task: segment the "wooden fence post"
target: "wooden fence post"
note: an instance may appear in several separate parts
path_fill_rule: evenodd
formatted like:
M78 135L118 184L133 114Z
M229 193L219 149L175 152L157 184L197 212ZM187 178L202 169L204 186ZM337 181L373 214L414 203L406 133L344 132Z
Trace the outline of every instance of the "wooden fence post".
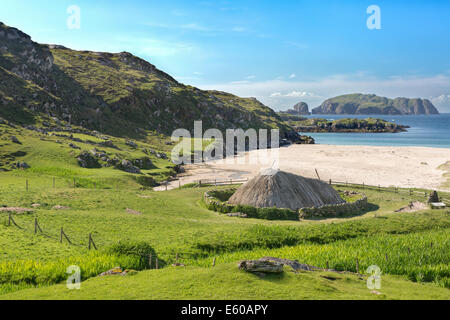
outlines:
M329 179L329 184L332 185L332 179Z
M156 259L156 269L160 269L159 268L158 261L159 263L157 256Z
M26 190L28 193L29 189L29 183L27 178L26 183Z
M35 229L34 233L37 234L37 218L35 218L34 231Z
M11 212L9 212L8 215L8 226L11 226Z
M97 249L97 248L94 241L93 241L92 237L92 233L90 233L89 236L89 245L88 247L90 251L91 249L91 245L93 246L96 251Z
M63 235L63 229L61 226L60 235L60 243L62 243Z
M212 267L215 267L216 263L216 257L214 257Z
M385 257L386 261L388 261L388 254L386 252Z
M321 179L317 170L316 168L315 170L316 174L319 180L321 180Z
M153 268L152 267L152 254L150 254L149 257L149 269Z
M329 261L327 261L326 264L326 269L329 270L330 269L329 266Z

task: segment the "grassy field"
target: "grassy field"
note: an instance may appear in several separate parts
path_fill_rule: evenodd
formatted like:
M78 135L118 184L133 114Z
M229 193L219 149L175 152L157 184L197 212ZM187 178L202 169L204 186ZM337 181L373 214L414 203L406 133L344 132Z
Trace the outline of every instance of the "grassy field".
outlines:
M287 269L283 275L271 276L261 279L256 276L238 270L237 264L223 264L212 268L190 267L170 267L159 270L145 271L133 276L120 277L113 276L91 279L82 283L80 290L68 290L64 284L48 287L24 290L0 296L0 299L110 299L141 299L224 300L270 300L331 299L335 300L344 299L380 300L391 299L449 299L448 289L440 288L434 285L413 283L400 277L386 275L382 277L381 289L374 293L366 287L366 279L350 274L340 274L329 272L304 272L294 273Z
M78 151L68 147L69 139L49 136L49 141L44 141L32 132L0 127L3 131L0 141L3 167L7 167L6 160L15 154L15 161L25 161L32 167L27 170L14 170L0 173L0 206L32 208L33 212L13 213L12 217L19 227L8 224L8 213L0 211L0 294L0 298L118 298L122 299L169 298L277 299L352 298L370 299L433 298L448 298L449 261L448 234L450 223L449 210L400 213L393 212L415 200L425 201L425 196L364 189L371 205L366 211L355 217L311 221L273 221L232 218L206 209L201 200L204 193L215 187L185 188L163 192L156 192L138 182L138 176L150 176L161 182L173 173L173 166L169 161L152 157L156 168L143 171L143 175L133 175L113 168L87 169L80 168L75 159ZM363 282L353 275L345 275L338 281L327 282L322 273L288 273L284 276L260 280L237 270L236 264L240 259L257 258L272 256L294 259L320 267L329 266L338 270L356 271L355 258L359 259L360 271L374 264L380 265L387 280L386 290L380 296L371 294ZM186 267L144 271L133 277L99 279L89 279L116 266L140 270L149 267L142 263L142 256L112 253L109 248L120 243L143 243L149 245L160 260L160 266L173 264L177 253ZM66 279L66 267L74 264L80 266L84 282L80 292L64 292L64 286L56 284ZM129 147L122 138L113 141L121 150L108 150L130 158L136 158L143 155L142 150L148 147L167 153L166 144L159 149L151 144L150 135L148 142L140 142L137 149ZM61 227L74 245L58 240ZM91 234L99 251L88 251L89 234ZM45 234L33 234L35 218ZM9 142L8 137L13 134L21 141L21 145ZM340 190L362 190L355 186L335 186ZM232 291L237 285L247 289L233 296ZM77 143L82 149L89 150L94 147L89 144ZM214 270L210 267L213 257L217 265ZM93 137L78 135L80 139L87 140ZM105 285L114 289L101 292ZM53 188L53 177L57 183ZM412 282L430 283L425 285Z

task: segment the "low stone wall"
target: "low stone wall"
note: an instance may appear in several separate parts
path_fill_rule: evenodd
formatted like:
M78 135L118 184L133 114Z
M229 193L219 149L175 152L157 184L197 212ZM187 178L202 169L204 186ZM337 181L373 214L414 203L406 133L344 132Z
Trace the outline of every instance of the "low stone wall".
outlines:
M361 198L353 202L349 202L333 205L327 205L319 207L305 208L300 209L296 212L288 209L268 208L256 208L248 206L235 206L230 204L226 201L221 201L214 195L215 191L211 191L204 194L204 201L208 209L218 212L226 214L234 212L238 212L246 214L250 218L255 218L271 220L296 220L303 219L326 218L331 218L345 216L349 216L358 214L368 206L368 200L365 194L359 194ZM231 194L237 189L228 189L219 191L224 194Z
M367 207L368 203L367 197L363 194L361 194L362 198L357 200L354 202L348 202L341 204L331 205L327 205L319 207L307 208L303 208L299 210L299 214L300 218L306 219L317 218L327 218L338 217L348 215L354 215L359 213Z

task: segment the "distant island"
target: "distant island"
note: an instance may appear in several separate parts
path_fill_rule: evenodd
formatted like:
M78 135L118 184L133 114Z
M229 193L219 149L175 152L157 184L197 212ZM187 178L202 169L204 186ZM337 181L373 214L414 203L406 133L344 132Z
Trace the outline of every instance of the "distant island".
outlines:
M286 110L288 111L282 111L280 112L288 114L293 115L308 115L312 114L310 113L308 104L304 102L299 102L291 109Z
M392 133L405 132L409 126L400 125L380 119L373 118L361 119L350 118L335 120L329 120L321 118L315 118L309 119L302 117L281 113L280 116L283 120L291 126L298 132L306 133L309 132L319 133L332 132L351 132L374 133Z
M312 109L312 114L352 114L367 115L371 114L386 115L422 115L439 114L438 110L435 107L429 100L416 98L417 99L401 98L390 99L385 97L380 97L373 94L348 94L325 100L319 107Z

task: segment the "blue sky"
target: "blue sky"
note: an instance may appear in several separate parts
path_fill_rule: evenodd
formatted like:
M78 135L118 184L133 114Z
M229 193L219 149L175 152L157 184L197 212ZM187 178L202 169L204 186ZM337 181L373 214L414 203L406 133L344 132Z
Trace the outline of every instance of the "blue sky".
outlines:
M450 111L450 1L381 0L303 1L246 0L236 1L140 1L34 0L1 1L0 21L23 30L37 42L61 44L74 49L117 52L128 51L147 60L184 83L207 89L225 90L244 96L254 96L275 109L285 108L301 101L306 101L314 108L325 99L340 94L357 92L372 93L392 97L400 96L429 98L443 111ZM370 5L378 5L381 11L381 30L368 30L366 23L370 15L365 12ZM77 5L81 10L81 29L69 29L66 22L69 16L66 9L71 5Z

